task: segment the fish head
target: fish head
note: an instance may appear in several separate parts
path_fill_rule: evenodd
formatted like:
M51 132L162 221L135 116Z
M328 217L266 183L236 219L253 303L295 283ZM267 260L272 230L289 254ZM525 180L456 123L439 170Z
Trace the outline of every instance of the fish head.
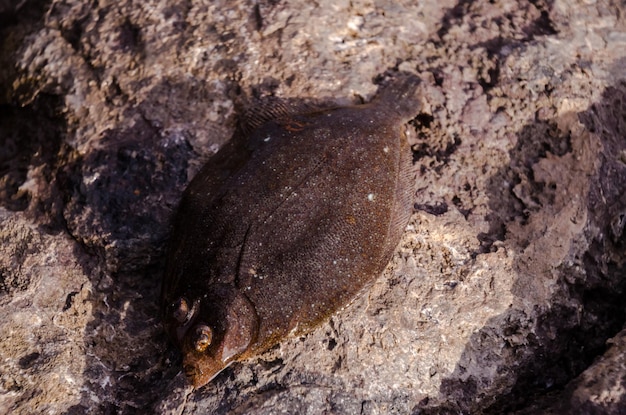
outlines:
M243 358L255 341L258 330L258 319L253 305L245 296L232 287L217 285L207 290L203 295L194 297L190 294L180 296L170 304L165 321L171 337L177 342L183 353L183 366L185 374L194 387L198 388L208 383L224 369L234 362Z

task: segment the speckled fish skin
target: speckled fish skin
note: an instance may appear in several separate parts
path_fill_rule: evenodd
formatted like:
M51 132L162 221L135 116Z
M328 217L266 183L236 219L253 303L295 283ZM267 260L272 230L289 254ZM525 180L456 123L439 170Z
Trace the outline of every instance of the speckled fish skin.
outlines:
M196 388L204 385L231 363L259 354L276 344L287 335L305 333L352 300L361 289L380 275L396 248L411 213L414 179L411 164L411 154L404 132L404 124L418 113L417 77L401 73L389 81L369 104L297 114L285 114L265 123L245 137L235 137L210 160L190 183L181 201L171 240L161 298L166 330L182 350L185 373Z

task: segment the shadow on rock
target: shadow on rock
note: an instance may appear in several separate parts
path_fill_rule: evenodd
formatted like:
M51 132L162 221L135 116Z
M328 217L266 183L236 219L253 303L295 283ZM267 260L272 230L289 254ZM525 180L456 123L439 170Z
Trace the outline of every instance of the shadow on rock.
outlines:
M161 326L158 300L164 262L164 254L170 219L182 191L188 180L188 161L193 152L186 136L166 133L135 113L136 121L130 129L108 130L81 154L72 150L64 154L65 161L58 171L59 184L64 196L64 216L68 231L80 244L76 257L82 258L81 265L92 282L91 296L93 319L85 329L85 346L88 359L84 375L88 384L81 403L71 408L69 413L145 413L178 371L177 355L168 345Z
M0 105L0 186L0 205L11 211L22 211L29 210L32 215L37 216L37 222L45 225L48 232L58 231L61 226L59 205L53 190L32 201L32 193L40 194L44 189L29 189L38 179L48 184L53 180L52 176L57 162L57 156L61 147L65 125L58 113L61 103L58 97L43 94L31 104L20 108L12 105Z

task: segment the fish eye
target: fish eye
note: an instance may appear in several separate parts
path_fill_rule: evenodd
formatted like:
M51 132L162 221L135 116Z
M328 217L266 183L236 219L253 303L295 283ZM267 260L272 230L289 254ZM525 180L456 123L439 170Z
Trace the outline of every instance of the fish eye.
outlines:
M189 320L191 316L190 310L189 303L185 297L181 297L173 304L173 308L172 315L173 317L178 323L183 324Z
M212 329L208 326L204 324L200 324L195 327L194 332L194 339L193 343L196 351L201 352L205 351L207 347L211 344L212 336Z

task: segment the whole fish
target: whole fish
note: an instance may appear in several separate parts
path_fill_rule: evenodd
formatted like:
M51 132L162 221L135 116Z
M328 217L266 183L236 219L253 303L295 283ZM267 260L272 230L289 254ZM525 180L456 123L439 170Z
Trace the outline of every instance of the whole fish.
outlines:
M405 124L419 112L418 78L408 74L398 74L382 86L369 104L327 109L308 109L300 112L278 106L257 112L247 125L257 125L253 130L237 135L213 156L191 182L183 195L173 229L161 297L165 329L182 351L184 371L195 387L203 386L230 364L257 355L280 342L285 336L309 331L351 300L364 286L378 277L392 256L411 214L414 185L411 152L404 132Z

